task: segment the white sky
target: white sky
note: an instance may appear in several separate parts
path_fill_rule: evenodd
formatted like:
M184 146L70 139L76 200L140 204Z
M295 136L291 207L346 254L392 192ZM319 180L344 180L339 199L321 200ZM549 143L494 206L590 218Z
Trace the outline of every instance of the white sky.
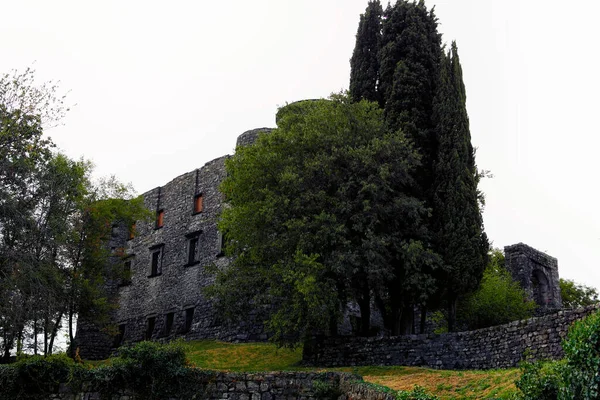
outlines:
M116 174L122 181L131 182L141 194L213 159L233 152L237 135L252 128L275 126L274 117L277 107L296 100L323 97L348 87L349 65L360 13L364 12L368 0L141 1L45 1L21 0L2 3L0 73L33 65L40 80L58 80L75 106L61 126L48 133L67 155L94 160L97 176ZM558 258L560 276L600 288L597 250L600 240L600 209L598 203L599 133L595 119L599 104L597 21L600 7L598 0L581 0L575 3L553 0L427 0L428 7L435 5L444 41L457 40L467 89L471 131L479 168L491 171L495 177L480 184L488 199L484 215L487 234L498 248L521 241Z

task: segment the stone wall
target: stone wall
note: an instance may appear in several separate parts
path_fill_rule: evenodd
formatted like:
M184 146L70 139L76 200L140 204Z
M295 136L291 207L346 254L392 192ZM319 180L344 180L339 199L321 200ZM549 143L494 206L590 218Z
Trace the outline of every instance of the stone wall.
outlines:
M530 299L534 300L538 306L538 313L543 314L562 308L562 302L560 290L558 268L558 263L557 259L522 243L509 246L505 246L504 250L505 254L506 268L526 292Z
M327 338L323 337L314 339L304 347L303 362L308 365L323 367L374 365L390 365L421 366L442 369L484 369L514 367L527 356L527 360L557 359L563 356L561 342L572 323L599 309L599 304L580 309L559 311L543 316L514 322L499 326L472 331L442 334L438 335L430 334L375 338L343 337Z
M379 392L374 387L363 384L361 376L343 373L274 372L270 373L216 373L208 372L199 375L193 387L198 399L258 400L316 400L335 399L342 400L347 399L360 400L373 399L382 400L393 399L389 395ZM92 390L82 393L72 393L68 386L63 384L58 393L50 397L54 399L72 400L79 399L101 399L101 393ZM127 400L136 398L134 393L124 391L111 397L121 400Z
M222 236L217 228L217 220L223 205L223 198L218 188L226 175L224 163L228 155L209 162L200 168L177 177L165 185L142 194L146 207L157 215L151 221L136 221L134 237L130 237L130 227L115 226L107 245L113 252L112 263L120 263L122 268L130 271L130 279L117 282L107 282L106 289L116 308L112 316L112 335L82 317L78 325L76 343L83 359L105 359L119 344L140 341L145 339L166 340L178 337L189 339L202 339L207 338L231 341L263 341L267 339L260 318L252 315L240 325L228 326L219 316L201 291L215 279L204 267L211 265L222 268L230 262L221 252ZM238 145L251 145L261 131L270 131L265 127L240 134Z

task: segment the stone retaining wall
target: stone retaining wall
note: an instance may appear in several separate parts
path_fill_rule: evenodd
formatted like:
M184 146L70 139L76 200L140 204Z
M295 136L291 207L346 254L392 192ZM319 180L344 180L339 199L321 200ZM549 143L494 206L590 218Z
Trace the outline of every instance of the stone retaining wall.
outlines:
M598 305L572 310L563 310L544 316L509 323L504 325L472 331L442 334L440 335L430 334L377 338L340 337L330 338L322 337L314 339L305 345L303 358L304 364L323 367L374 365L391 365L422 366L441 369L483 369L515 367L523 359L534 360L563 358L561 343L572 323L599 309Z
M224 399L231 400L316 400L335 399L342 400L346 399L359 400L373 399L378 400L392 400L391 396L363 383L361 376L344 373L333 373L273 372L271 373L208 373L201 376L195 384L196 398L210 400ZM77 400L81 399L94 400L103 398L101 393L92 391L81 393L72 393L66 385L61 385L60 392L51 396L52 399L71 400ZM112 400L131 400L136 398L135 394L130 392L125 392L111 395Z

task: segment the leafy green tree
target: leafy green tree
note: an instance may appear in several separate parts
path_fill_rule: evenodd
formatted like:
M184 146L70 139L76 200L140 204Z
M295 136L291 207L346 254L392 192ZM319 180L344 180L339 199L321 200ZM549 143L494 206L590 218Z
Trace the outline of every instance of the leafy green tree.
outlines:
M59 123L66 110L63 97L56 95L56 87L51 84L36 85L33 70L0 76L0 330L0 340L4 358L8 357L12 348L16 347L18 352L23 351L23 343L28 336L32 339L34 354L39 350L38 335L43 335L43 354L52 354L56 336L67 315L71 332L74 314L90 309L88 303L106 304L106 296L97 291L106 276L100 274L101 265L105 266L109 256L102 242L114 221L128 221L138 218L146 212L140 200L126 201L121 186L112 181L114 199L108 199L103 193L102 186L95 185L90 181L91 163L82 160L76 161L54 151L53 141L43 136L43 128ZM104 315L96 310L96 316Z
M358 30L356 36L356 44L350 61L351 67L349 91L352 99L357 102L363 99L371 101L380 101L378 93L379 67L378 54L381 38L381 19L383 11L379 0L371 0L368 4L365 14L361 14Z
M364 101L353 103L345 96L337 95L330 100L310 101L292 104L278 112L278 128L269 134L261 136L253 146L237 148L235 155L226 162L228 176L221 187L229 205L222 214L218 229L228 234L227 254L233 256L230 267L218 272L216 282L208 292L227 316L244 316L252 308L264 306L268 313L268 326L279 343L295 344L314 331L335 331L342 310L348 300L356 300L361 308L363 334L367 333L372 293L377 295L398 321L402 308L415 301L411 298L417 294L424 296L433 290L424 270L435 267L435 257L418 241L423 218L427 212L420 201L404 194L404 187L412 184L411 172L419 162L409 142L401 132L390 133L386 128L377 104Z
M452 43L451 50L442 57L439 82L434 104L433 117L438 145L433 171L435 176L432 189L432 204L433 208L432 225L434 240L434 247L441 256L446 266L441 276L442 281L446 283L443 294L448 304L448 330L453 331L455 327L456 307L459 296L467 294L477 289L487 262L487 255L489 244L483 229L483 221L480 205L483 199L477 187L479 176L475 163L474 151L471 142L466 105L466 95L456 43Z
M596 288L577 283L572 280L560 278L559 282L563 307L572 308L582 307L594 304L598 302L598 293Z
M495 249L491 252L489 265L484 270L480 286L477 290L459 303L459 325L470 330L493 326L531 317L536 307L535 301L528 300L526 293L504 267L504 256L499 249Z

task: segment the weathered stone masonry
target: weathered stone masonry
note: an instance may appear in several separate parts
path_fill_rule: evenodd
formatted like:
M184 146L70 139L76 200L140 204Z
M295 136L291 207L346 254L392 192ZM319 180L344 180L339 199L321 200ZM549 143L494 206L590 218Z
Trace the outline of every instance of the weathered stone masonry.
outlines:
M227 399L232 400L326 400L330 399L345 400L394 400L395 396L365 383L360 376L351 374L330 372L325 373L288 372L252 373L228 373L205 371L200 374L190 388L195 394L195 398L211 400ZM91 385L87 384L88 389L84 392L72 392L68 384L61 384L58 392L50 397L54 399L68 400L87 399L100 399L107 394L96 391ZM128 390L112 394L111 399L130 400L140 397Z
M137 221L133 238L129 238L129 227L116 226L108 245L117 251L121 249L127 257L115 260L131 273L131 279L107 283L107 290L118 306L112 318L119 330L119 336L110 336L84 320L79 321L76 341L82 357L94 359L107 357L113 349L123 342L132 342L148 339L165 339L182 336L188 339L212 338L231 341L266 340L262 324L251 316L240 326L226 326L215 312L211 304L202 293L202 289L211 283L214 278L205 269L205 265L214 264L221 268L230 262L221 252L222 237L217 228L217 219L223 205L223 199L218 187L225 177L225 156L209 162L201 168L182 175L163 186L142 194L146 208L156 213L156 218L150 222ZM266 127L246 132L238 137L238 145L248 145L255 141L260 131L270 131Z
M504 325L472 331L442 334L438 335L430 334L377 338L342 337L334 338L317 338L304 347L303 359L306 364L323 367L373 365L391 365L422 366L441 369L485 369L515 367L522 359L535 360L563 358L561 343L572 323L600 309L599 304L574 310L559 311L539 317L514 322Z

